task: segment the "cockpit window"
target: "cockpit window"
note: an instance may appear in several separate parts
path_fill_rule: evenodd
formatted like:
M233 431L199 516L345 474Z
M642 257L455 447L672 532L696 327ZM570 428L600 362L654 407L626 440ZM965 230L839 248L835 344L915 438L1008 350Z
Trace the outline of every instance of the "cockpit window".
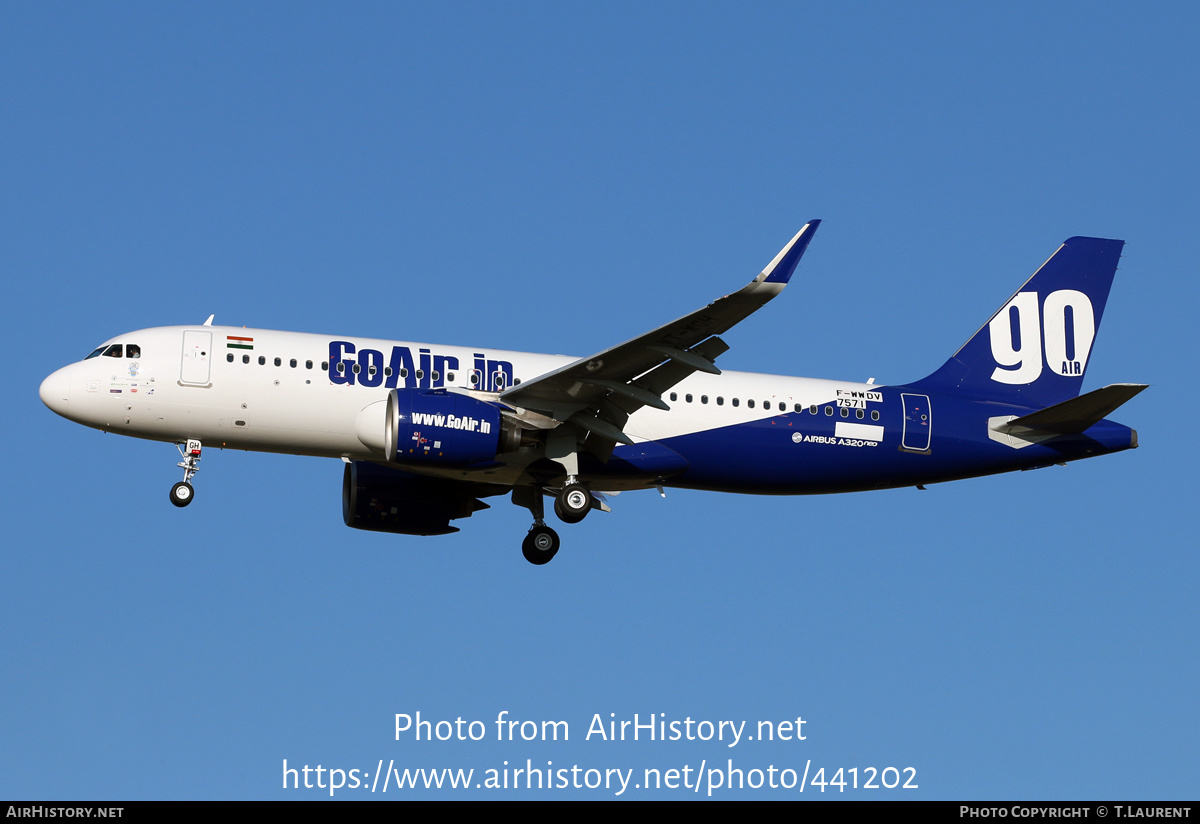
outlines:
M101 346L96 349L84 358L84 360L91 359L100 356L105 350L108 346Z
M123 344L113 344L102 354L107 357L119 358L123 357Z
M140 346L133 344L128 344L126 347L126 358L140 358L141 356Z

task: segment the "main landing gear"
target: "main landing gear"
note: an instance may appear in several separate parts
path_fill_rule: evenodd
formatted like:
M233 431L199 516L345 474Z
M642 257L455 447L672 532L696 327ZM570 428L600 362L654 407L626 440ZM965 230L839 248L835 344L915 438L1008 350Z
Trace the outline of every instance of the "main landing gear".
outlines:
M529 509L535 520L522 544L522 552L526 560L535 565L547 564L555 555L561 546L557 532L544 524L544 492L541 486L522 486L513 489L513 503ZM574 476L569 476L566 485L554 497L554 513L565 523L572 524L580 522L593 507L593 494Z
M555 499L554 507L555 513L564 523L573 524L582 521L591 508L591 494L584 485L571 478Z
M173 486L170 492L171 503L178 507L184 507L191 503L194 497L194 489L190 482L192 478L198 470L198 465L201 458L202 446L200 440L188 440L185 446L175 444L184 460L176 465L184 470L184 479Z
M522 552L527 561L535 565L543 565L553 559L560 546L560 540L556 531L549 527L535 522L522 544Z

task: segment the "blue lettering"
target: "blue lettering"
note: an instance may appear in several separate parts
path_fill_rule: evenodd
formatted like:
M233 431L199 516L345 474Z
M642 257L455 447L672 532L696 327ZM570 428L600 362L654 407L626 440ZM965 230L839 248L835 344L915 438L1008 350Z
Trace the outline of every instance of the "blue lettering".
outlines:
M513 368L511 363L505 361L487 360L487 391L502 391L512 385L513 377Z
M390 363L391 375L387 377L386 388L396 388L401 377L403 377L403 385L406 389L415 385L415 367L410 350L406 347L394 346L391 353Z
M358 363L360 367L360 372L358 380L361 385L369 387L375 387L381 385L384 379L383 370L383 355L380 351L369 349L359 351Z
M343 354L352 354L356 353L356 347L349 341L331 341L329 345L329 380L335 384L355 384L354 375L351 368L352 360L343 360Z
M426 349L419 349L419 356L420 363L418 375L420 388L430 388L430 374L431 370L430 355L430 350Z
M482 390L486 388L487 382L486 376L487 372L487 367L485 358L482 353L473 353L474 364L472 374L472 379L470 383L472 388Z
M360 384L367 387L406 388L424 388L441 387L449 384L449 373L460 369L459 359L453 356L434 354L427 348L419 349L416 362L410 349L405 346L392 346L386 371L384 367L385 355L381 350L367 349L358 350L352 342L335 340L329 342L329 380L335 384ZM482 384L502 383L506 387L511 385L513 368L510 363L503 361L485 361L482 355L476 354L475 361L480 383L472 383L473 388L486 388ZM461 380L456 374L455 382Z
M433 355L433 369L437 373L438 377L434 384L436 386L442 386L446 385L448 370L458 370L459 366L458 359L451 356Z

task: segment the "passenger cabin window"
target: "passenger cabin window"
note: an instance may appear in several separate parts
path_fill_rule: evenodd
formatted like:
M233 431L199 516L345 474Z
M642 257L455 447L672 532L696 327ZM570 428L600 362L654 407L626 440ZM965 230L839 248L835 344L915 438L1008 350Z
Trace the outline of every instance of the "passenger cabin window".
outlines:
M234 361L234 357L233 353L228 353L227 356L227 362L233 363Z
M250 360L250 356L245 354L243 354L242 359L243 364L249 364Z
M264 365L266 364L266 360L265 356L259 356L258 361L259 365Z

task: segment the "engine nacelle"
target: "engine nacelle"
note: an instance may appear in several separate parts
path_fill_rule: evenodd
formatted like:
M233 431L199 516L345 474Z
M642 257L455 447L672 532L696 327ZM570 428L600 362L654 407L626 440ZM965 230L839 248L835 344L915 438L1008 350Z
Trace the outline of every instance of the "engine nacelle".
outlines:
M433 535L453 533L459 530L449 525L450 520L468 517L474 512L489 507L479 497L505 493L506 487L470 484L420 476L362 461L346 463L343 482L343 517L346 525L356 529L412 535Z
M521 429L504 420L497 407L464 394L444 390L396 389L391 391L386 401L384 446L387 459L393 462L439 466L469 466L494 462L498 454L515 449L520 442Z

